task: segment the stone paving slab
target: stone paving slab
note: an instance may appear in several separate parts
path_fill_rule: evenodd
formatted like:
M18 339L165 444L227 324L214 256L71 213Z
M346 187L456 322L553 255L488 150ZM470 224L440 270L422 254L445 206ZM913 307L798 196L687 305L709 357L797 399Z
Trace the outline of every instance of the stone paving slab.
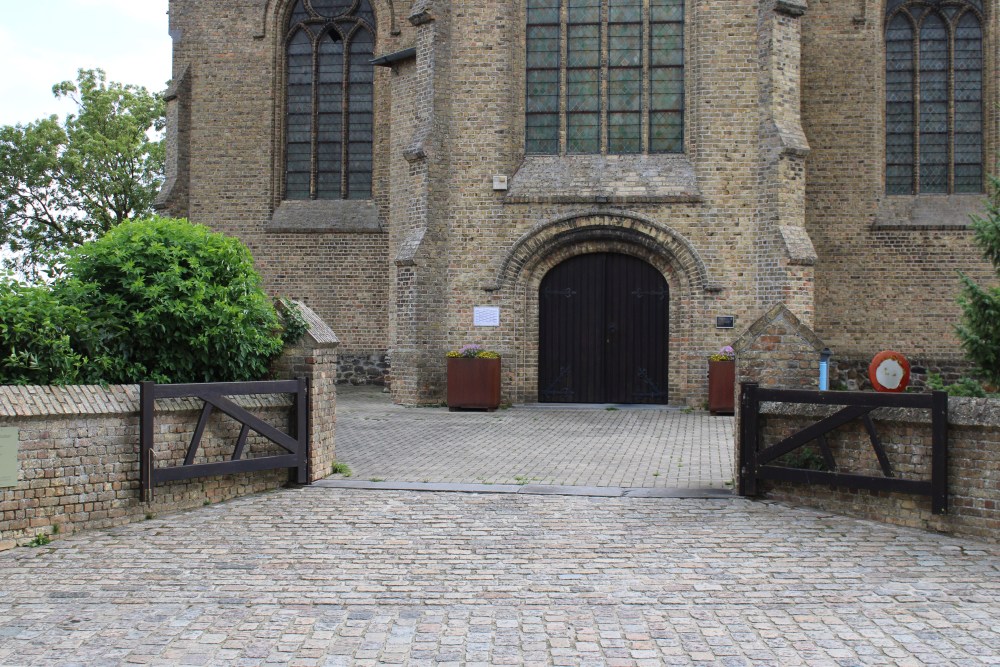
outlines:
M308 487L273 492L114 529L67 536L38 549L22 548L0 554L0 665L282 665L310 667L342 665L813 665L996 665L1000 657L1000 546L744 500L693 500L372 491Z
M316 486L329 488L405 491L504 494L555 495L614 497L661 498L731 498L735 493L729 489L703 489L637 488L566 486L534 485L507 485L399 482L376 482L347 479L336 479L328 478L315 482Z
M519 406L494 412L450 412L445 408L410 408L394 405L379 387L338 387L337 459L351 467L354 479L398 482L610 487L631 488L731 488L734 475L733 417L654 406Z

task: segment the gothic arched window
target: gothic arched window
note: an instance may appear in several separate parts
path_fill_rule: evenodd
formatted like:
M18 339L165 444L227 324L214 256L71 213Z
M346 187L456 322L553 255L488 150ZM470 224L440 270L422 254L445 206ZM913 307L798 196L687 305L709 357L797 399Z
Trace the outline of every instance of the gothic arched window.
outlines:
M372 64L375 42L375 18L368 0L297 0L289 19L285 42L286 58L285 199L370 199L372 179L373 96L374 69Z
M885 26L886 62L886 190L888 194L930 194L979 193L983 191L983 0L888 0Z
M537 154L592 154L671 153L683 152L684 118L684 0L527 0L526 63L526 152Z

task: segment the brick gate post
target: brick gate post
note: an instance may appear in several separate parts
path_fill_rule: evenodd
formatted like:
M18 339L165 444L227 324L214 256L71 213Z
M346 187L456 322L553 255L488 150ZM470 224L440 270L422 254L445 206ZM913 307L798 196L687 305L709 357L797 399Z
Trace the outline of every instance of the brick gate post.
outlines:
M335 458L336 386L339 339L318 315L307 306L299 302L293 302L299 309L308 326L307 332L299 343L287 349L272 367L272 374L278 379L290 379L305 377L309 385L309 416L308 423L310 448L309 453L308 479L310 483L329 475Z

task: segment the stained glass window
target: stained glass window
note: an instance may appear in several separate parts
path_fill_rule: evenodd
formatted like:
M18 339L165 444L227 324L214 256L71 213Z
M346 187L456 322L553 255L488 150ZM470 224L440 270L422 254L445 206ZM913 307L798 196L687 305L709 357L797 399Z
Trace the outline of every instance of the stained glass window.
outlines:
M372 159L374 70L372 64L375 36L374 17L368 0L298 0L290 16L286 40L286 108L285 199L371 199Z
M885 41L886 47L886 190L888 194L919 194L979 193L983 191L983 61L982 2L978 0L890 0L887 6Z
M525 152L532 154L616 154L683 151L684 121L684 0L527 0Z

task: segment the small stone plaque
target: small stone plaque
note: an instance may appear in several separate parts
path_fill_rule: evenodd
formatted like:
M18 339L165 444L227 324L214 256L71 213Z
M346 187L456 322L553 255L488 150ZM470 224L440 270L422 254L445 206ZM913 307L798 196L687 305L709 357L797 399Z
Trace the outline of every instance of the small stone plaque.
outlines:
M474 308L474 326L481 327L496 327L500 326L500 307L487 307L481 306Z
M19 429L11 427L0 428L0 488L17 486L18 480L18 462L17 458L19 434Z

